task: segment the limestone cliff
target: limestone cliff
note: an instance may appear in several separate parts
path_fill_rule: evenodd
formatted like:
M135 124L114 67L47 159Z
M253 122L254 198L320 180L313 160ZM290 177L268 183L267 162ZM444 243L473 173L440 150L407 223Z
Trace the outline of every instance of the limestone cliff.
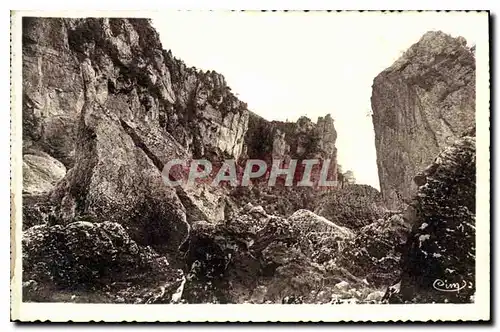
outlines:
M475 114L475 58L473 53L466 45L466 41L462 37L454 38L442 32L427 32L419 41L408 49L402 57L376 77L373 84L372 103L378 170L381 190L387 204L394 208L400 205L404 200L412 197L418 187L413 182L414 176L427 165L431 163L436 154L446 146L450 144L468 127L474 124Z
M23 297L25 301L148 303L202 302L214 300L218 302L293 303L306 302L339 303L355 298L360 301L381 299L380 292L363 280L366 263L353 259L350 251L341 261L356 261L360 275L352 275L333 261L342 249L342 241L357 241L350 226L338 225L303 208L313 201L314 188L280 188L272 193L252 189L268 205L283 208L279 215L268 214L261 206L241 206L247 196L237 198L222 187L172 188L164 184L161 172L166 161L174 159L207 158L211 160L257 158L265 160L295 158L331 159L330 180L336 176L336 133L331 115L314 122L304 117L295 122L269 122L249 112L245 103L235 97L220 74L190 68L163 49L158 36L147 20L95 18L81 19L25 18L23 24ZM391 255L377 240L372 245L383 250L382 256Z
M248 129L245 139L246 157L252 159L261 159L266 161L270 165L273 160L281 160L287 162L294 158L298 160L296 175L296 181L300 180L302 175L301 170L303 168L300 161L304 159L318 159L321 161L330 160L328 172L328 180L337 181L337 151L335 144L337 137L333 119L330 114L323 117L319 117L316 123L312 122L308 117L301 117L295 122L267 121L259 116L250 112L250 117L248 125Z
M111 19L105 18L81 19L23 18L23 110L24 148L36 146L62 161L66 165L71 167L74 163L75 141L78 119L85 102L82 62L87 63L93 92L98 103L122 120L146 131L156 131L162 135L173 136L186 152L197 157L214 153L237 157L241 153L248 120L246 104L238 100L231 92L222 75L212 72L203 72L186 66L182 61L175 59L169 51L163 50L158 34L145 19Z
M228 158L240 159L249 153L252 158L263 158L272 152L266 145L257 146L254 142L263 138L254 126L248 129L250 113L246 104L234 96L222 75L212 71L203 72L187 66L163 48L157 33L146 19L91 18L85 19L53 18L27 18L23 19L23 148L25 158L25 201L44 205L48 197L57 207L50 217L38 218L56 223L66 224L81 216L95 220L107 220L122 224L136 242L146 245L155 244L175 249L188 234L188 223L197 220L223 220L226 207L223 191L214 192L210 200L203 189L203 194L165 187L160 174L164 164L171 159L207 158L213 160ZM332 117L326 117L316 126L308 120L296 123L270 123L262 119L265 128L282 128L283 148L278 138L268 143L279 153L287 145L292 145L291 156L335 156L335 134ZM39 198L27 197L34 194L44 196ZM26 224L38 224L37 219Z

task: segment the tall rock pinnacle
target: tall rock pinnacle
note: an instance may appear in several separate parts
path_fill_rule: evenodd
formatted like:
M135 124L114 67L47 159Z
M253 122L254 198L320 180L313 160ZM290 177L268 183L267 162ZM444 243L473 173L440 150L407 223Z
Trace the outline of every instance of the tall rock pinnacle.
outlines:
M417 187L413 179L418 172L433 161L434 157L446 146L450 144L469 127L475 124L475 58L473 53L467 46L464 37L454 38L440 31L427 33L415 44L408 49L402 57L376 77L373 84L373 90L371 99L377 156L377 163L381 190L385 200L389 206L395 208L413 195Z

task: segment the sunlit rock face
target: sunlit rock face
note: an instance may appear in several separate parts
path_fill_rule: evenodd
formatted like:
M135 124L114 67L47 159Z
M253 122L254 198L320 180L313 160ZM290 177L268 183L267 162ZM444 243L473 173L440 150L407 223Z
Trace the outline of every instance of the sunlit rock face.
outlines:
M61 162L47 154L39 151L34 151L35 154L25 154L23 157L23 193L26 194L35 195L44 194L51 191L56 183L62 179L66 174L66 168Z
M395 208L401 205L405 199L410 199L417 188L413 181L415 174L429 164L442 149L453 142L465 129L474 124L475 118L475 57L463 38L454 38L441 32L428 32L415 44L406 51L402 57L376 77L374 81L371 101L372 105L378 168L381 190L385 200L390 207Z
M198 157L213 154L225 155L238 158L242 152L243 140L248 125L248 112L245 104L233 95L223 76L212 71L202 72L189 67L172 56L171 52L163 50L158 35L145 19L75 19L23 18L23 87L24 147L34 146L61 160L65 165L71 167L74 162L76 126L85 101L83 73L80 64L85 60L92 69L94 94L99 104L122 120L145 129L153 128L170 134L188 151Z

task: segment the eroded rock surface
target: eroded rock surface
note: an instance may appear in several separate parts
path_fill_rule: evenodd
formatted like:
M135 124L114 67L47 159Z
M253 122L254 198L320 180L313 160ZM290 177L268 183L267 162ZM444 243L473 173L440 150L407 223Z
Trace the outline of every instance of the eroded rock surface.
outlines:
M323 218L305 210L298 211L288 219L270 215L261 207L248 204L237 216L223 224L214 225L203 221L194 224L187 262L190 267L186 292L186 300L219 303L335 303L345 301L363 301L367 295L375 290L366 286L362 279L353 275L346 268L336 264L335 260L344 242L353 238L354 234L351 230L338 226Z
M84 221L76 221L65 226L59 225L52 226L46 225L34 226L23 233L23 294L25 301L95 302L96 298L100 302L167 303L178 301L174 295L183 284L184 278L182 271L171 267L166 258L157 254L149 247L141 247L133 241L122 226L113 222L95 223Z
M38 154L25 154L23 157L23 193L37 195L50 192L54 187L66 174L66 167L61 162L47 154L42 152L34 152Z
M461 135L464 130L474 123L475 115L475 57L462 38L454 38L442 32L428 32L390 67L376 77L373 84L372 103L377 161L381 190L389 207L396 208L412 197L417 188L413 181L413 177L426 166L430 164L437 154Z

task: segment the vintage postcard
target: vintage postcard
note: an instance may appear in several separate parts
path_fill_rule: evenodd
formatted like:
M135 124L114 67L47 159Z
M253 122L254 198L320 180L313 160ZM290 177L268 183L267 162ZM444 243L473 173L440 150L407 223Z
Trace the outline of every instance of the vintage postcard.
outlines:
M277 11L169 11L147 12L11 12L11 135L12 139L11 222L11 319L19 321L193 322L490 321L489 12Z

